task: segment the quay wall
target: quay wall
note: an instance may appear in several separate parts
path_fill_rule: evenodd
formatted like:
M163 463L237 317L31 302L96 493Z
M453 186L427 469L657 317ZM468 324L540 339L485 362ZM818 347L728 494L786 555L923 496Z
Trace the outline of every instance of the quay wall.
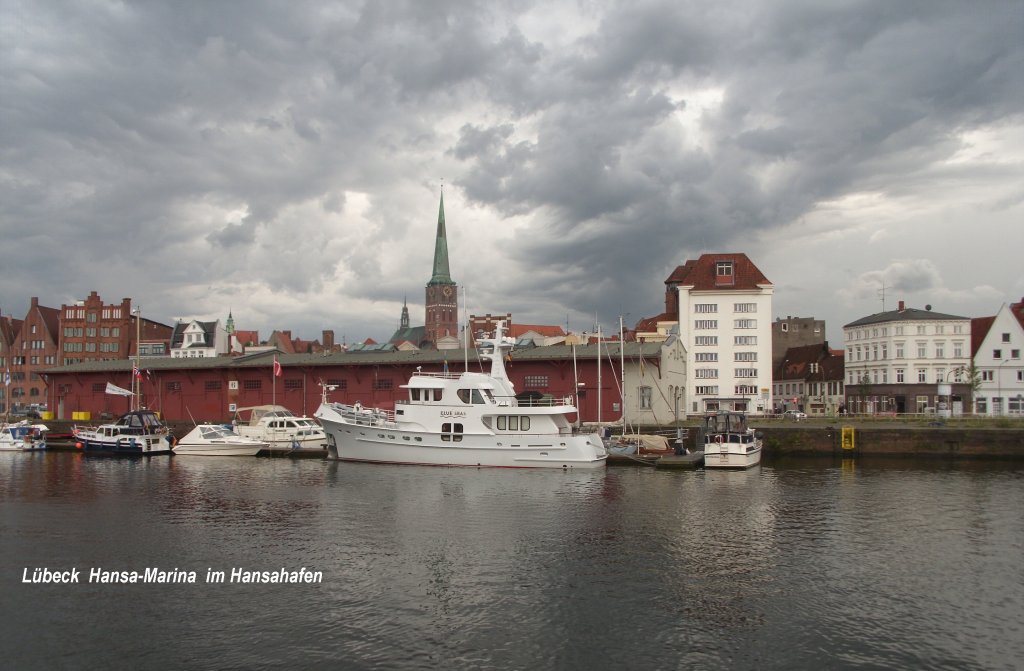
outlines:
M764 456L810 455L889 456L931 458L935 457L950 458L1024 460L1024 429L941 427L854 427L854 449L842 449L842 426L776 427L758 428L754 427L763 432Z

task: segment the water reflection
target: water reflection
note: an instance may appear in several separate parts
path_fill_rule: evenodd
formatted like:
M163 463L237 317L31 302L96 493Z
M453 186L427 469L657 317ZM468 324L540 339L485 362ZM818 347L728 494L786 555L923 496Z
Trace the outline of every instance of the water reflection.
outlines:
M1024 653L1020 628L1024 583L1019 559L1024 542L1022 470L993 467L866 461L793 460L746 471L675 472L633 468L571 473L379 466L308 460L183 457L144 460L86 459L76 454L24 455L0 455L0 565L134 568L155 565L196 570L299 568L324 571L324 583L312 587L235 585L67 590L27 588L10 579L5 585L4 613L37 612L32 622L10 617L0 637L13 668L36 666L72 653L82 666L117 665L126 658L146 666L190 666L196 660L224 659L239 667L347 665L356 668L799 668L909 667L1008 668ZM61 625L95 619L125 623L117 657L90 630ZM61 635L39 639L50 626Z

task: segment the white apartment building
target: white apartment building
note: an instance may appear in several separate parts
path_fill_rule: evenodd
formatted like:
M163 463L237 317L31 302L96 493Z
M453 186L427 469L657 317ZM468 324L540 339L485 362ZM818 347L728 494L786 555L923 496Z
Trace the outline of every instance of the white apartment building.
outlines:
M678 314L679 337L686 353L685 413L700 414L721 410L736 410L759 415L772 409L772 345L771 338L773 285L744 253L725 253L703 255L676 268L666 281L666 314Z
M176 325L172 334L171 347L171 358L203 358L220 356L228 353L229 343L229 335L226 329L220 325L219 320L212 322L203 322L195 320L186 323L180 322Z
M870 315L844 326L847 411L854 413L933 413L943 403L949 403L953 415L961 415L970 396L967 372L971 358L971 319L934 312L929 305L923 310L906 307L904 301L899 301L897 310ZM952 394L949 400L939 399L939 383L952 384Z
M995 416L1024 416L1024 361L1021 354L1024 349L1024 297L1021 302L1008 305L1004 304L995 316L972 320L972 329L978 330L974 334L975 348L973 352L974 363L979 385L976 391L974 410L976 414Z

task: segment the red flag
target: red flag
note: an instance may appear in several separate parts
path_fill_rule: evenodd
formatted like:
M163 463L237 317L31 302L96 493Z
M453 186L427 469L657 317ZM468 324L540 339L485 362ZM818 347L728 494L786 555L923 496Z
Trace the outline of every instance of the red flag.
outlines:
M279 362L275 356L273 364L273 372L274 376L278 377L282 375L282 368Z

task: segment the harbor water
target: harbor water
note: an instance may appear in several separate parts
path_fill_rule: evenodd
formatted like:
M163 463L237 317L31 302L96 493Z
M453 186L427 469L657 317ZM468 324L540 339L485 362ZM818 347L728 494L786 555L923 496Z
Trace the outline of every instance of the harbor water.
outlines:
M1013 669L1024 657L1024 470L1020 465L938 461L779 461L741 472L666 471L630 466L590 472L412 467L264 458L172 457L103 460L74 453L0 453L0 644L3 668L212 669L312 668L370 669ZM33 582L44 570L78 582Z

